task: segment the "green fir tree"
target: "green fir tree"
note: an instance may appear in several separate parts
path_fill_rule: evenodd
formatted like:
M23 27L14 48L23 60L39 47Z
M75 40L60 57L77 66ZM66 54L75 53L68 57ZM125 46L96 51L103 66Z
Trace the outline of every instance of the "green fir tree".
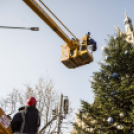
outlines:
M107 47L103 48L104 54L104 63L99 63L101 67L101 70L97 72L93 73L93 80L91 83L91 87L93 90L95 98L94 99L94 104L90 104L87 102L82 100L81 102L81 106L82 112L81 112L76 116L84 123L81 123L85 125L79 125L78 122L74 123L75 130L76 130L75 134L130 134L134 134L134 79L134 49L132 45L126 41L126 34L122 33L121 36L118 32L115 39L112 35L109 39L108 44L107 42Z

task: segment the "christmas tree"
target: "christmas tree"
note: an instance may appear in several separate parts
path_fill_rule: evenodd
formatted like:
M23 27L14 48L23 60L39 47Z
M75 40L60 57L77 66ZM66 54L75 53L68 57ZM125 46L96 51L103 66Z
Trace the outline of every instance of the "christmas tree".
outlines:
M79 114L77 114L77 118L82 122L81 124L77 122L74 123L75 132L73 133L78 134L91 134L89 133L98 134L134 134L134 104L133 106L134 100L134 48L132 44L127 42L126 39L127 35L123 33L121 34L117 33L116 36L110 36L107 43L107 47L102 47L103 51L104 61L103 63L99 63L101 67L101 70L93 73L93 81L91 81L91 88L93 89L94 95L94 103L90 104L86 101L82 100L81 103L81 110Z

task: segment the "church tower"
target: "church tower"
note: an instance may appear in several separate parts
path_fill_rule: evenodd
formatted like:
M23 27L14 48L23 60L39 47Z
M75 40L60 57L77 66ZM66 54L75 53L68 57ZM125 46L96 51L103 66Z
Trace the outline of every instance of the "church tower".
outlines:
M127 13L125 13L126 15L126 17L124 21L125 23L125 27L127 38L125 39L129 42L134 44L134 33L133 28L132 21L127 15Z

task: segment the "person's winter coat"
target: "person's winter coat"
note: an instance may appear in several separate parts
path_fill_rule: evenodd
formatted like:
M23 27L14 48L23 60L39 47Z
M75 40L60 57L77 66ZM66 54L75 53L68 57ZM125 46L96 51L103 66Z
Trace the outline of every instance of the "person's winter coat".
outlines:
M90 38L91 39L87 40L87 45L93 45L93 51L96 51L97 49L97 44L95 40Z
M13 133L18 132L18 133L20 132L23 121L22 116L22 112L25 116L24 115L25 119L25 123L24 126L23 133L32 134L36 134L40 125L40 120L39 113L35 106L31 106L29 107L22 107L19 109L19 113L15 114L12 121L11 122L11 126Z

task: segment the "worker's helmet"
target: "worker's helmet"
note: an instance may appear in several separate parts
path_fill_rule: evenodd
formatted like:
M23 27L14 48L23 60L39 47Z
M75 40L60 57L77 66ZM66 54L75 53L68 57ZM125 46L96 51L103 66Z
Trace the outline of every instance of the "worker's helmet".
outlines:
M75 38L71 38L71 39L75 41Z
M34 97L30 97L27 101L27 105L30 106L32 106L36 104L37 102L37 101Z
M88 31L86 35L89 39L91 33L89 32Z
M90 32L88 32L88 35L90 35Z

